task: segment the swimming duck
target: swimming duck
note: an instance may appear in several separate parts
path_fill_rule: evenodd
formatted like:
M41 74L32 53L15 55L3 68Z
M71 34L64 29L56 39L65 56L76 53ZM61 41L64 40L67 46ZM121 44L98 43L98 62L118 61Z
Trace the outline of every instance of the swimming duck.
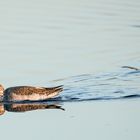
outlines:
M4 90L4 88L1 84L0 86L0 100L3 101L23 101L27 100L31 101L44 100L55 97L57 95L63 90L62 86L53 87L51 88L41 87L25 86L21 86L11 87Z

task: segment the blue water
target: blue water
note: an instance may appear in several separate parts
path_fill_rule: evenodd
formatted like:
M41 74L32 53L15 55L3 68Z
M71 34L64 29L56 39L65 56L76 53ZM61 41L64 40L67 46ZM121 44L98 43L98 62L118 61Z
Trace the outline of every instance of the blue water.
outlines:
M89 0L72 0L68 1L62 0L55 0L51 1L47 0L35 0L37 1L27 0L22 1L16 0L5 0L0 2L0 66L0 82L5 88L16 86L32 86L47 87L59 85L63 85L64 90L59 96L54 99L37 103L11 104L0 104L0 121L1 139L28 140L48 139L53 140L72 140L70 139L83 140L87 139L90 140L140 140L139 130L140 130L139 120L140 116L140 71L121 67L126 65L140 68L140 0ZM25 112L26 113L12 113L15 112Z
M51 83L55 82L55 84L60 85L64 85L64 90L60 96L54 99L64 102L81 101L95 100L99 100L114 99L129 98L140 97L140 70L126 69L122 68L115 72L102 73L97 75L93 74L87 74L76 76L70 77L65 79L54 81Z

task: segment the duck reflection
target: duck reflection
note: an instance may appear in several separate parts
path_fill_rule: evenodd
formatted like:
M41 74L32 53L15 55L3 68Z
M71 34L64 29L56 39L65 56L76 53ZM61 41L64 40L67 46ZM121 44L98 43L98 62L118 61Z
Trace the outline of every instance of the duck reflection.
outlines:
M42 103L44 104L40 103L0 103L0 115L2 115L6 112L4 111L13 112L23 112L36 110L45 109L57 109L64 110L60 105L52 104Z

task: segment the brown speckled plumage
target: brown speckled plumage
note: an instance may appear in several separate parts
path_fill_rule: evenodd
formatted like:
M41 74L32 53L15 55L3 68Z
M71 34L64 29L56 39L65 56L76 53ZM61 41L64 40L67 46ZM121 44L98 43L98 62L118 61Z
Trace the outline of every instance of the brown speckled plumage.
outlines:
M24 86L18 86L16 87L12 87L8 88L5 90L4 91L3 97L3 101L14 101L29 100L45 100L51 98L52 98L57 95L63 90L62 86L52 87L53 88L40 87Z

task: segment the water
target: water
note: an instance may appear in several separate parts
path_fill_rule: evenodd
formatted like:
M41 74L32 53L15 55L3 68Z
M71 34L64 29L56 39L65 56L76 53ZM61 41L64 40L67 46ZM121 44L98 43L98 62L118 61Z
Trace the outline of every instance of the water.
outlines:
M66 79L54 81L52 81L56 83L59 85L64 85L64 90L62 94L58 97L57 96L55 100L59 100L61 102L81 101L96 100L117 99L135 97L139 97L140 95L140 70L125 70L121 69L123 70L118 70L117 72L113 72L95 75L89 74L71 77ZM52 102L54 100L53 98Z
M137 0L118 1L110 0L105 1L101 0L87 0L68 1L60 0L46 1L42 0L38 1L27 0L21 1L14 0L12 1L6 0L0 2L0 59L1 71L0 79L5 88L13 86L23 85L42 86L53 86L63 84L65 89L60 96L48 103L37 104L21 107L22 105L5 106L6 111L0 116L1 132L1 138L6 139L34 139L47 138L52 140L61 139L100 139L98 140L107 139L134 139L139 140L139 120L140 114L139 110L140 78L140 71L138 70L120 68L125 65L140 68L140 18L140 2ZM19 110L25 109L29 110L25 113L15 113L13 107L18 107ZM38 108L41 110L28 111ZM56 108L47 110L47 107ZM65 111L59 109L60 105Z

